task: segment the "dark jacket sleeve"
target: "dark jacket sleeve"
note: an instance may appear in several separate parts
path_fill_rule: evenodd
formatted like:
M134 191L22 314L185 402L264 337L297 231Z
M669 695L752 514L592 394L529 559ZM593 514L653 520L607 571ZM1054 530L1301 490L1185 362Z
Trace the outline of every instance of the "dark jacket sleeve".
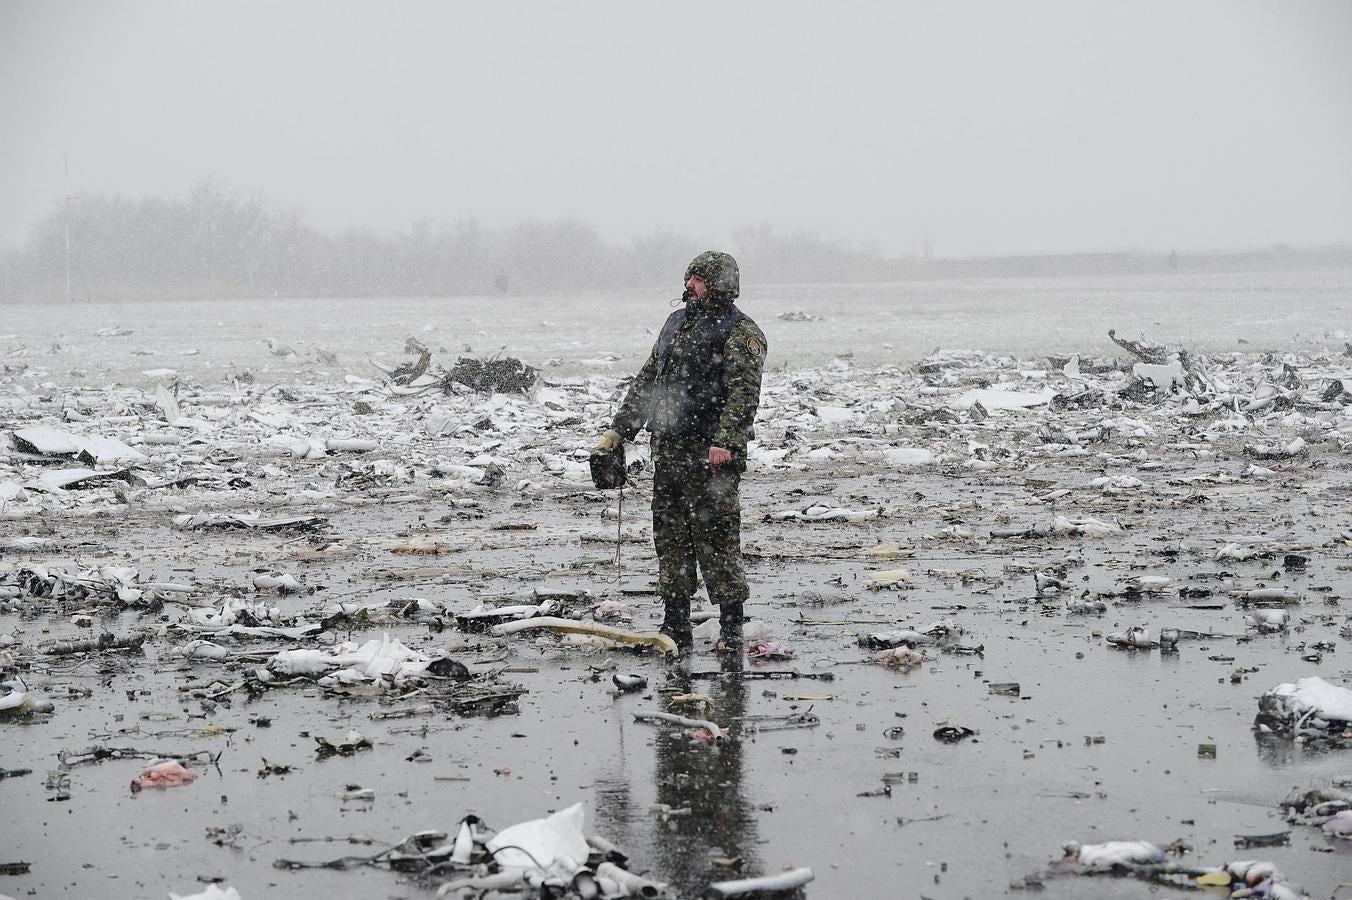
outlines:
M647 424L650 414L650 401L657 373L657 348L656 343L649 357L636 376L630 386L623 402L613 421L611 428L620 434L625 441L632 441Z
M724 373L726 388L726 402L712 444L736 452L744 451L756 414L759 403L763 368L767 347L764 335L757 325L748 318L733 328L724 346Z

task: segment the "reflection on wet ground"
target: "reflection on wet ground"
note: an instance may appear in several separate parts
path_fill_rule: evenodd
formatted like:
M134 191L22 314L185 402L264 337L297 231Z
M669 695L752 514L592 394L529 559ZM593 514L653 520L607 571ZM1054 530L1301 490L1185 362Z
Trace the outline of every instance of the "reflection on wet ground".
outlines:
M738 727L746 712L746 685L736 677L737 664L723 663L733 676L713 682L707 716L731 729L731 738L710 747L704 741L670 730L657 736L655 776L657 803L666 808L653 818L655 863L686 895L695 896L709 883L737 876L731 873L762 874L754 843L757 837L753 805L744 788L742 729ZM699 685L683 675L682 667L675 667L662 693L695 694Z

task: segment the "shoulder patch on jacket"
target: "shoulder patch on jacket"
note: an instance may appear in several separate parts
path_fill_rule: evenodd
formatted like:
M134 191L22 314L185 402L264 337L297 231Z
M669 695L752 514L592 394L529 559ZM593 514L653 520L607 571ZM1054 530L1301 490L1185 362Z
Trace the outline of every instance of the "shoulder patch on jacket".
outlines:
M748 354L754 360L763 360L767 350L765 342L761 338L754 336L748 336L745 341L745 347Z

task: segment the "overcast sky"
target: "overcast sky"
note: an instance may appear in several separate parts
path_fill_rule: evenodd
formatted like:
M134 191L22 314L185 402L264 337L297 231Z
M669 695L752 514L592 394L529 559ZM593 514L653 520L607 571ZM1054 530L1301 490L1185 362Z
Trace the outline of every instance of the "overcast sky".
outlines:
M766 223L781 231L807 230L892 254L918 252L927 238L938 256L1138 248L1164 251L1352 241L1352 3L1348 2L896 2L473 2L0 0L0 246L20 246L34 222L78 192L180 195L205 175L328 229L357 222L395 231L421 217L505 224L528 218L572 217L595 225L609 241L668 227L714 244L735 228Z

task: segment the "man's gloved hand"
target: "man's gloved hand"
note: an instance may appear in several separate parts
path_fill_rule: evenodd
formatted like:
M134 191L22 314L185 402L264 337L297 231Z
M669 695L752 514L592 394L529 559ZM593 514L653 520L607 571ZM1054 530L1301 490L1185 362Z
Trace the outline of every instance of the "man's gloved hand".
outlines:
M623 440L620 434L614 430L606 430L595 447L599 450L613 450L622 445Z

